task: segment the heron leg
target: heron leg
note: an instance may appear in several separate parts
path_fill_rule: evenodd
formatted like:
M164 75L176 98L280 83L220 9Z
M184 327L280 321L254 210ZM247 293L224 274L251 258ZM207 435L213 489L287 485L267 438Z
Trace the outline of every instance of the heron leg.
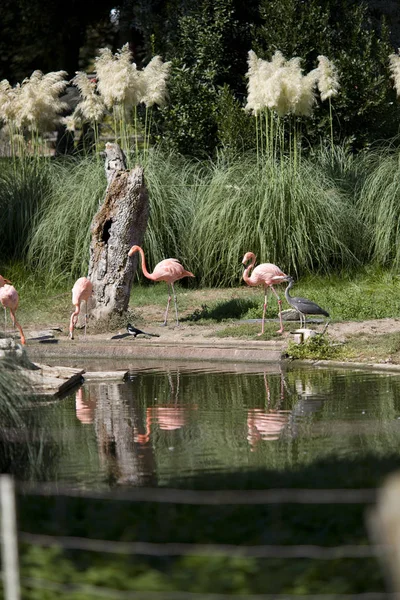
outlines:
M299 317L300 329L302 328L303 324L303 314L299 311L297 310L298 315Z
M164 320L163 324L161 325L166 326L167 324L167 320L169 308L171 298L170 285L169 283L168 286L168 299L165 313Z
M177 299L173 283L171 283L172 290L173 294L175 308L176 322L177 326L179 326L178 314L177 305Z
M282 302L279 297L279 296L272 285L270 285L270 287L277 299L279 312L280 328L277 332L279 333L283 333L284 329L282 318L282 313L281 306Z

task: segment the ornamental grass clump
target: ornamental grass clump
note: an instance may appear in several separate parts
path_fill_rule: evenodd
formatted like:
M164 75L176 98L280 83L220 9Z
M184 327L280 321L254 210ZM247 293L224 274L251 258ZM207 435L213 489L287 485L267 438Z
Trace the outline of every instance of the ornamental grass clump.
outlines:
M28 250L27 260L30 267L41 272L50 280L70 282L86 273L88 268L91 222L103 198L106 184L103 165L93 158L86 157L76 161L68 158L61 163L54 163L49 174L49 186L48 193L42 204L41 210L37 213L26 242Z
M49 281L54 280L60 283L64 280L70 282L86 273L89 261L89 249L91 237L90 228L93 219L104 196L106 184L103 165L93 157L88 156L77 161L72 159L52 164L48 193L40 211L37 215L26 241L28 250L28 263L30 268L38 270ZM185 260L186 240L191 223L194 203L192 196L194 190L198 188L199 168L197 163L191 163L181 157L152 149L148 155L146 163L146 184L148 188L151 208L144 244L148 264L153 266L161 260L170 256Z
M0 255L3 260L18 260L25 257L27 240L29 238L35 215L41 208L49 190L49 177L50 163L45 159L38 160L18 159L18 163L4 158L0 171Z
M399 151L387 152L381 150L374 153L370 153L368 159L368 168L369 172L357 196L357 209L366 230L365 243L368 257L378 265L384 267L390 267L397 272L400 268L400 155Z
M282 158L278 163L271 157L262 165L254 159L242 159L235 164L215 166L199 191L188 244L188 260L199 284L209 286L231 286L240 283L242 275L241 260L245 252L252 251L257 255L259 262L272 262L293 275L310 271L327 272L333 269L352 269L358 262L352 251L353 235L351 228L355 220L353 207L322 169L316 169L314 163L301 159L295 172L288 158Z
M159 149L152 148L146 158L146 184L149 190L150 214L144 241L144 247L149 265L153 266L161 260L170 257L177 257L189 268L187 261L187 253L188 237L193 221L194 210L203 178L200 166L197 162L192 162L173 152L167 153Z

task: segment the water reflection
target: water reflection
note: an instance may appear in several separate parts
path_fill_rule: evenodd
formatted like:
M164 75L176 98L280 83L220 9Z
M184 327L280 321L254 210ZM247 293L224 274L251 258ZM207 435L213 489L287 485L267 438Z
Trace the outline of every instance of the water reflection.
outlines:
M164 369L131 370L130 380L125 383L86 383L71 397L53 402L33 403L20 413L18 430L11 422L2 424L0 443L7 450L0 459L2 471L16 472L20 478L64 481L79 486L104 486L168 484L172 477L262 467L280 470L293 469L327 456L358 456L370 452L383 456L400 450L400 377L388 374L308 369L289 369L250 367L242 372L229 366L229 370L189 370L189 366Z
M79 421L83 424L92 424L94 420L94 414L97 400L92 391L92 397L90 394L90 387L87 391L87 397L85 398L84 392L84 388L80 387L76 392L75 399L75 405L76 415Z
M285 399L285 393L290 393L283 372L280 373L280 383L279 396L275 397L271 396L271 386L269 381L269 377L264 371L263 376L265 388L265 408L253 408L248 411L247 416L248 440L252 451L254 451L256 444L261 440L273 441L278 439L289 423L289 418L292 411L286 409L282 409L281 406Z

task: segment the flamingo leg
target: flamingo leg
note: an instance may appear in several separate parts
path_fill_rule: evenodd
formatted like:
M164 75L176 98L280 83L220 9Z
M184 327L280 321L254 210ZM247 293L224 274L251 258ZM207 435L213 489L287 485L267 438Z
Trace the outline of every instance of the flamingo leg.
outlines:
M24 345L26 344L26 341L21 325L17 322L16 317L12 310L10 308L10 312L14 328L17 327L17 330L18 328L20 334L21 344Z
M4 307L4 328L5 338L7 335L7 317L6 308L4 305L3 309Z
M276 297L278 302L279 313L280 327L280 328L278 331L278 333L283 333L284 330L282 318L281 306L282 302L279 297L277 293L272 285L269 286Z
M169 308L171 297L170 288L170 284L168 284L168 298L167 305L164 318L164 321L162 325L165 326L167 325L167 320Z
M179 325L178 315L177 304L177 300L175 291L173 283L171 283L172 290L173 294L175 309L176 319L176 323L178 327Z
M267 286L265 286L264 289L264 302L263 307L262 324L262 328L261 333L257 334L261 336L264 332L265 317L268 299L267 296Z
M87 326L87 299L85 302L85 313L84 330L84 336L86 340Z
M74 334L73 336L74 328L75 326L77 321L80 310L80 308L79 304L77 305L76 306L75 311L72 313L70 321L69 334L70 339L74 339Z

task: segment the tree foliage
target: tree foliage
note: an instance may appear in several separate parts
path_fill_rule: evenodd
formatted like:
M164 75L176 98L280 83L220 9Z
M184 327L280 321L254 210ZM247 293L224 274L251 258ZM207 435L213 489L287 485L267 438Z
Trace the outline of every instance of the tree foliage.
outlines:
M31 75L34 70L39 69L45 72L56 70L65 70L72 76L79 67L80 50L86 44L88 27L95 25L104 28L104 21L114 4L111 0L88 0L84 2L77 0L70 0L66 3L59 0L3 0L0 4L0 80L5 78L15 83Z

